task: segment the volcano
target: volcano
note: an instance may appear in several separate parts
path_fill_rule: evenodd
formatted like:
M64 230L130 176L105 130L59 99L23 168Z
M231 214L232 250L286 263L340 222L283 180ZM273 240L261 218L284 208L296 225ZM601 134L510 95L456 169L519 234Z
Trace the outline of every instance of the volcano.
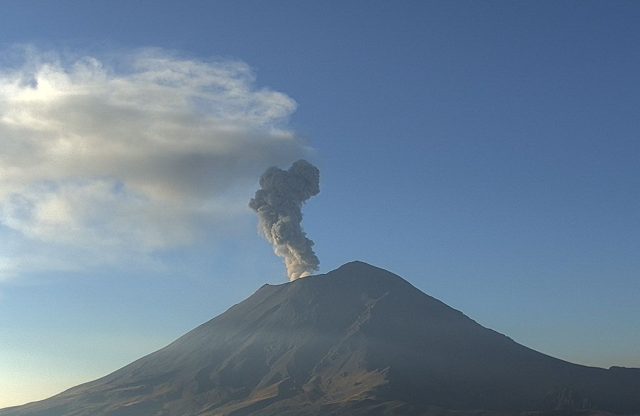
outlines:
M398 276L362 262L352 262L324 275L312 276L281 285L265 285L244 301L183 336L168 346L98 380L81 385L45 400L2 410L0 416L227 416L360 415L440 415L581 414L640 414L640 369L614 367L607 369L580 366L539 353L477 323L462 313L423 293Z

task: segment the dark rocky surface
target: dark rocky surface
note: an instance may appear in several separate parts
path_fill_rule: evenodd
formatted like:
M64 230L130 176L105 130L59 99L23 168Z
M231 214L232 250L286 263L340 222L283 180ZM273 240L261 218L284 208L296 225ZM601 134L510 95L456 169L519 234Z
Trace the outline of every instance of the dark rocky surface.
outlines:
M589 416L615 414L640 414L640 370L614 367L608 370L581 366L550 357L520 345L503 335L483 327L460 312L423 293L398 276L361 262L351 262L325 275L314 276L281 285L265 285L249 298L180 338L168 346L98 380L78 386L46 400L0 411L0 416L99 416L328 415L426 415L459 416L468 415Z

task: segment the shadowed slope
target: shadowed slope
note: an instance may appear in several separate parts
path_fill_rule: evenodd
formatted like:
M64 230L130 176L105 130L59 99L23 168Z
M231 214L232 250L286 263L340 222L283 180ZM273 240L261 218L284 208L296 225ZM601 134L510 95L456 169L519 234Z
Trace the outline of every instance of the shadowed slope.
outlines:
M481 326L458 311L421 292L396 275L360 262L352 262L324 275L313 276L277 286L265 285L249 298L187 334L168 346L101 379L76 387L50 399L0 412L0 416L191 415L409 414L444 413L436 408L467 410L484 409L507 412L561 409L596 409L622 413L640 413L640 370L628 369L606 370L575 365L533 351L500 334Z

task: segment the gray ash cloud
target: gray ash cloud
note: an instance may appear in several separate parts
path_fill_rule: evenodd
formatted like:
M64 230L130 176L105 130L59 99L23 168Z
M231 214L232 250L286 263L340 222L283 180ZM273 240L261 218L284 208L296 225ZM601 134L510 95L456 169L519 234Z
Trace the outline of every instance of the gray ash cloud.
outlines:
M318 270L319 260L313 250L314 242L308 238L302 228L302 206L306 200L319 193L319 169L305 160L297 160L287 171L273 166L268 168L260 178L260 188L248 205L259 215L259 226L261 234L271 243L277 256L284 258L288 276L291 281L307 276Z

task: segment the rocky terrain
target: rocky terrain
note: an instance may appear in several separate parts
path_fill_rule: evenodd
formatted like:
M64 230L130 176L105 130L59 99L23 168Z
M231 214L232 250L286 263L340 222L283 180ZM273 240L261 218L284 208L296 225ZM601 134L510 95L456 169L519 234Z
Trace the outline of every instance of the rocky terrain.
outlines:
M575 415L640 414L640 369L613 368L605 369L580 366L539 353L477 323L462 313L425 294L394 274L361 262L352 262L324 275L312 276L281 285L265 285L249 298L185 335L166 347L98 380L78 386L46 400L0 411L0 416L95 416L334 415L440 415L444 416L481 415Z

